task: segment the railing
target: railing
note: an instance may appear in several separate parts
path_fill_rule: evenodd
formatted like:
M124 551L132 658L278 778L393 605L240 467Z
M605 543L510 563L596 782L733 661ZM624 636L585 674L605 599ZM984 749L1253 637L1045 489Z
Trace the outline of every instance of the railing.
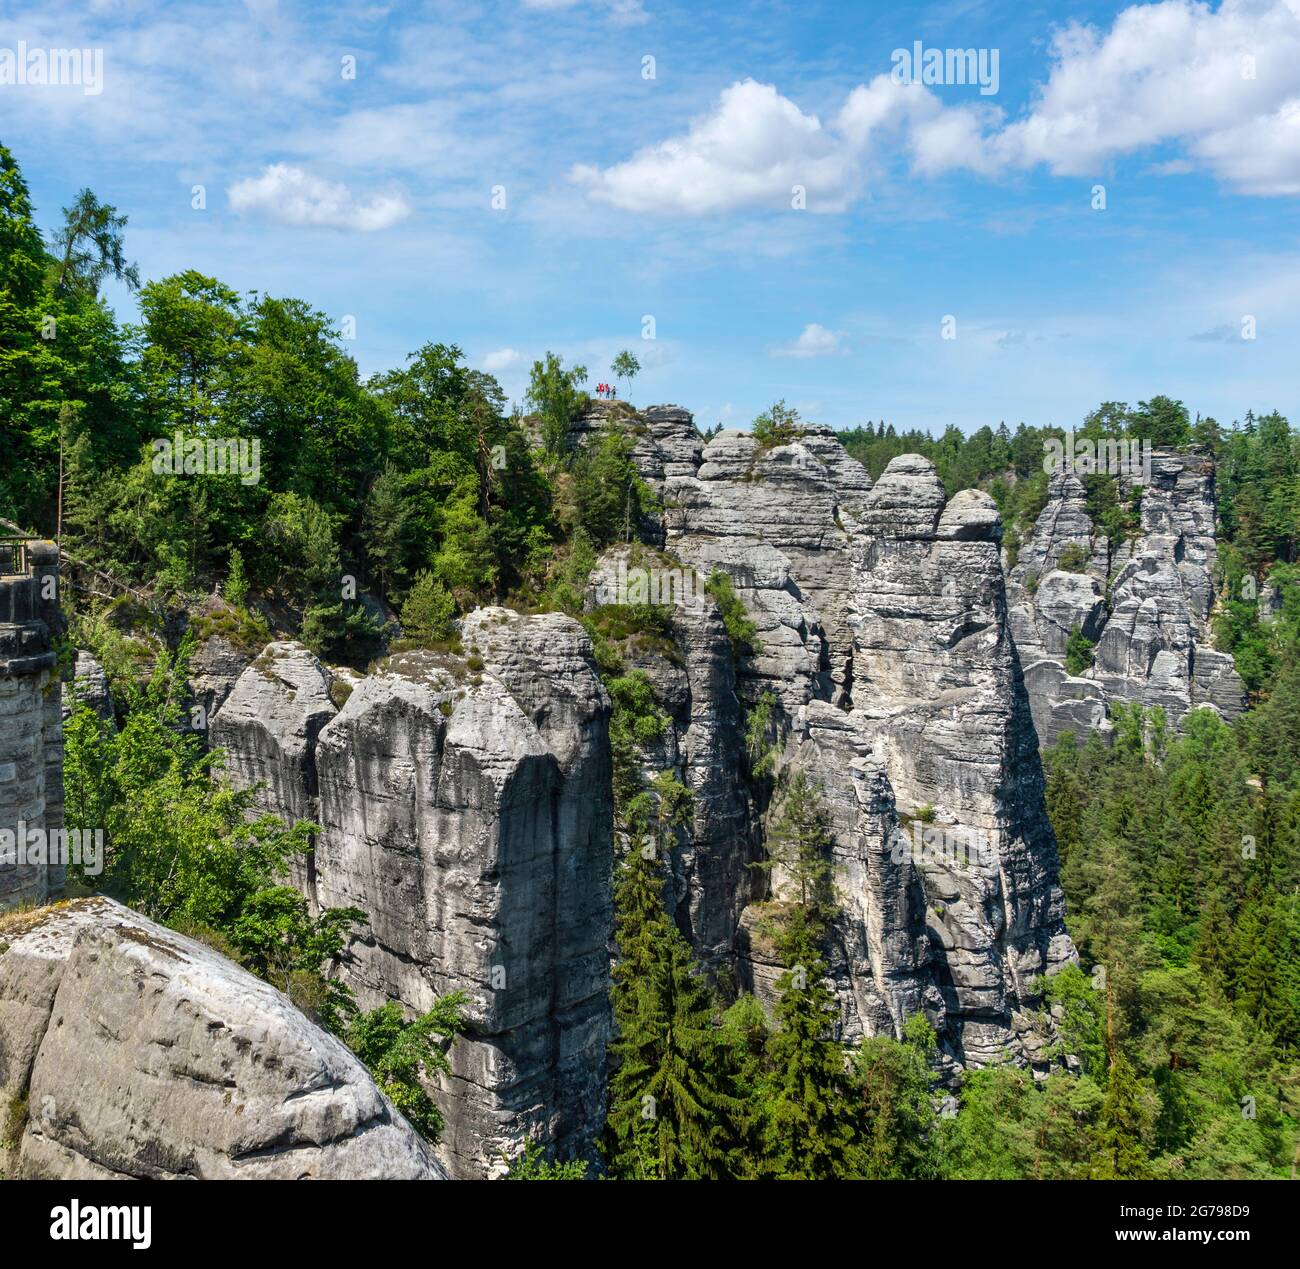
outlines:
M0 576L26 575L29 571L28 560L28 544L40 539L30 537L8 536L0 536Z

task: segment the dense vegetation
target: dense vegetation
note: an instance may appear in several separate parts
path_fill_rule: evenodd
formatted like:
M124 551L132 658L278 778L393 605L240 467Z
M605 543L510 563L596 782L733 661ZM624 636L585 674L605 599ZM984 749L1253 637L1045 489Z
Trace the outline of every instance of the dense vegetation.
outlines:
M230 791L181 716L190 632L216 619L251 643L291 633L330 658L365 664L398 612L404 638L421 644L448 640L457 614L488 600L580 613L583 585L602 547L630 539L654 503L617 431L575 454L566 449L567 426L586 405L586 371L549 354L532 368L528 419L508 413L497 382L467 367L455 344L426 343L400 368L362 382L331 320L300 300L236 292L192 270L139 286L140 323L122 327L98 293L107 276L139 284L122 248L125 219L84 191L45 239L14 158L0 146L0 515L25 530L60 534L71 558L77 641L96 650L111 676L120 730L78 708L67 726L67 822L107 831L105 888L151 916L209 941L279 986L355 1049L419 1129L435 1138L441 1121L423 1088L461 1025L456 997L413 1020L392 1005L363 1014L329 970L363 913L350 908L312 915L285 877L313 828L248 817L249 795ZM643 771L640 758L667 726L648 679L624 655L633 643L671 648L664 612L648 606L583 613L611 699L619 843L611 1096L602 1167L612 1177L1053 1177L1286 1175L1296 1147L1300 1029L1300 583L1300 446L1276 413L1224 429L1163 396L1134 408L1107 402L1078 431L1203 446L1218 460L1221 503L1218 645L1234 654L1255 706L1235 727L1198 712L1175 738L1157 716L1118 713L1115 745L1062 743L1045 757L1072 928L1085 962L1045 985L1073 1071L1038 1082L1012 1065L968 1073L956 1108L936 1109L935 1036L923 1018L849 1052L835 1040L833 1004L823 978L832 901L826 858L826 817L816 784L794 775L773 782L768 699L747 714L748 776L767 804L770 853L795 884L769 905L766 933L785 967L772 1017L749 995L720 997L664 907L667 856L691 795L670 773ZM933 458L948 489L985 487L1001 506L1012 556L1046 499L1042 443L1060 429L1023 426L931 435L868 424L841 437L876 477L897 453L920 452ZM160 479L153 442L228 438L258 443L258 478ZM1135 532L1137 509L1105 477L1087 480L1090 509L1112 543ZM724 575L708 579L738 656L755 652L756 630ZM516 1165L515 1177L566 1179L588 1174L582 1162L554 1163L538 1148ZM755 421L761 445L789 440L798 418L780 403ZM1071 667L1084 668L1092 651L1082 636L1071 640ZM201 603L217 586L228 611L205 617Z
M397 611L418 583L421 611L459 609L514 593L545 607L559 543L576 535L596 548L633 533L647 497L618 434L576 457L562 452L567 421L586 404L584 367L567 368L552 354L535 366L528 400L547 448L536 454L519 416L508 416L497 381L468 367L455 344L426 343L401 367L362 381L331 319L300 300L236 292L217 280L189 270L139 287L140 323L121 327L97 290L110 273L134 284L121 244L125 220L85 191L47 242L36 226L25 183L11 154L0 146L0 394L6 461L0 471L0 516L29 531L61 535L66 551L84 567L83 590L108 584L111 596L133 587L158 607L184 608L219 584L238 608L250 602L275 625L335 659L364 663L377 649L385 607ZM244 443L245 469L195 480L158 475L160 445L188 455L207 441Z

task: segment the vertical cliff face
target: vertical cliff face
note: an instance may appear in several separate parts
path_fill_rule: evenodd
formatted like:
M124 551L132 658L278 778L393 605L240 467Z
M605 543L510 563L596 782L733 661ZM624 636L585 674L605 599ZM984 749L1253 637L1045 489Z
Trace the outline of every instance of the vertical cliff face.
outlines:
M1084 484L1072 473L1057 473L1049 484L1049 499L1008 581L1012 626L1021 657L1037 730L1044 744L1053 743L1064 729L1083 736L1091 727L1106 731L1108 702L1116 700L1161 707L1175 726L1192 707L1211 706L1230 719L1245 708L1245 690L1229 656L1212 649L1210 623L1214 597L1216 504L1213 465L1200 454L1158 449L1152 459L1152 478L1141 490L1140 529L1132 541L1109 543L1088 515ZM1075 629L1095 645L1092 664L1073 676L1065 664L1066 642ZM1059 568L1064 556L1073 572ZM1132 487L1120 481L1126 497Z
M681 464L658 484L664 506L666 548L707 575L717 569L727 573L757 624L761 652L737 666L742 698L752 701L767 688L791 711L810 698L843 702L852 688L852 642L846 618L853 584L849 555L851 517L871 486L867 472L846 454L828 429L809 429L791 443L763 449L748 432L723 431L706 446L691 473ZM694 428L683 411L678 426Z
M933 465L917 455L896 458L876 485L827 430L809 429L783 445L763 449L750 434L722 432L701 450L692 473L685 438L673 439L663 421L640 438L643 474L663 499L664 549L701 572L725 571L756 622L761 650L736 664L737 695L750 707L769 689L776 699L782 764L805 769L821 786L835 825L835 862L841 910L832 965L846 1038L899 1030L908 1015L924 1008L956 1061L1035 1060L1041 1047L1026 1007L1037 999L1035 981L1075 957L1064 924L1053 837L1046 817L1037 743L1008 618L996 510L985 495L967 491L948 501ZM765 894L751 872L741 885L748 898L732 937L739 980L762 993L778 974L763 932ZM753 850L735 835L714 843L721 852ZM720 860L715 875L734 876L740 871ZM676 410L671 419L685 432L690 418ZM726 697L702 681L696 694ZM925 849L934 839L962 850Z
M936 981L944 996L954 1045L963 1060L984 1064L1006 1050L1029 1053L1028 1022L1020 1007L1035 996L1034 980L1073 958L1057 876L1055 843L1045 811L1038 750L1008 619L999 554L1000 524L992 499L976 491L962 491L946 503L934 466L913 455L892 461L866 502L855 557L857 571L853 607L856 712L873 735L900 809L962 850L917 852Z
M506 609L485 609L466 619L462 633L465 656L403 652L357 684L337 714L328 697L326 672L295 645L273 645L245 672L212 726L229 753L228 772L236 782L265 781L261 805L292 819L312 814L322 828L315 847L314 897L321 907L355 905L367 913L371 926L352 948L342 972L366 1008L394 998L416 1013L452 990L466 993L469 1032L452 1050L454 1076L438 1094L447 1123L441 1152L453 1176L493 1174L534 1134L569 1154L589 1148L603 1117L612 832L607 724L609 704L590 661L590 643L578 624L562 616L524 618Z
M673 606L669 623L670 649L655 641L631 640L621 653L627 669L644 672L668 721L662 740L642 752L645 778L670 770L692 796L689 821L678 829L670 861L671 896L677 922L703 960L714 969L730 962L739 917L754 892L756 876L750 865L757 857L753 801L745 781L744 720L737 692L733 649L717 603L704 589L705 578L666 555L643 548L620 546L605 552L590 577L585 599L588 610L629 602L629 585L666 577L670 585L680 578L690 597Z
M254 788L254 806L261 811L279 815L288 822L320 822L320 806L316 748L321 731L338 713L331 697L331 675L305 647L290 640L270 643L252 665L241 674L208 726L210 743L225 752L224 776L237 788ZM315 903L316 894L314 857L294 861L291 880Z

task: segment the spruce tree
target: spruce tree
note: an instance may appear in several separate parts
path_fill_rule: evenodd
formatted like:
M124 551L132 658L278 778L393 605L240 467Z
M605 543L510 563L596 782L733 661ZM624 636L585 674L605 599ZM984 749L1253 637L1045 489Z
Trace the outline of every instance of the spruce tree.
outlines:
M764 1171L777 1179L834 1179L861 1175L855 1118L857 1110L850 1089L842 1046L833 1037L838 1010L824 979L827 968L817 945L822 929L801 906L788 915L778 946L787 969L779 983L781 994L775 1011L778 1027L768 1042L767 1064L770 1072L764 1092Z
M605 1152L611 1174L622 1179L715 1179L729 1176L732 1153L744 1107L736 1092L731 1053L715 1023L712 993L692 958L688 944L664 909L662 876L655 853L634 845L622 867L616 894L616 934L619 956L613 972L612 1001L617 1034L611 1046L612 1071Z
M1147 1179L1151 1174L1147 1154L1141 1141L1144 1122L1141 1086L1133 1069L1123 1054L1117 1050L1112 1054L1106 1095L1093 1136L1094 1151L1089 1173L1091 1179L1105 1180L1122 1179Z
M889 1035L865 1039L855 1056L854 1071L863 1121L863 1173L867 1179L925 1179L938 1175L932 1139L936 1119L931 1090L934 1081L928 1059L937 1045L935 1034L923 1014L914 1014L905 1024L902 1044Z
M769 870L781 869L788 881L792 899L803 909L804 917L811 925L814 941L822 936L834 908L833 877L831 858L833 843L830 821L818 786L801 771L796 771L789 779L782 792L767 832L766 847L768 858L757 866Z

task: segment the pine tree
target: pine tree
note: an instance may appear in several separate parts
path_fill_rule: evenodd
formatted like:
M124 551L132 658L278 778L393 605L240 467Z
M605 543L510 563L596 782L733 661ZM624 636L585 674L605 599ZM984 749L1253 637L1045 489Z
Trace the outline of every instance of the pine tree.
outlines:
M1126 1179L1147 1179L1150 1175L1148 1156L1142 1144L1144 1118L1141 1086L1131 1066L1121 1052L1115 1051L1112 1055L1107 1090L1098 1123L1093 1134L1094 1155L1089 1170L1089 1178L1101 1180Z
M777 804L767 833L766 848L768 859L757 866L770 870L781 869L790 885L791 898L799 904L815 938L820 938L834 906L832 859L833 841L829 817L817 785L802 771L796 771L790 778Z
M838 1016L833 997L824 980L826 966L817 946L818 928L802 908L795 907L780 938L781 957L788 968L780 981L780 998L775 1010L778 1027L768 1042L767 1063L770 1073L764 1092L764 1171L778 1179L834 1179L861 1175L861 1159L855 1122L857 1111L849 1086L843 1050L832 1034Z
M1220 995L1226 997L1230 994L1232 978L1232 926L1220 892L1214 889L1205 902L1198 921L1196 938L1192 951L1192 960Z
M620 954L613 973L612 1001L617 1035L611 1046L612 1073L605 1153L611 1174L622 1179L715 1179L727 1176L744 1105L736 1093L732 1055L715 1023L711 991L692 959L688 944L664 909L662 876L653 852L634 846L624 863L616 894L616 937Z
M869 1179L925 1179L937 1174L932 1142L935 1114L931 1092L933 1080L928 1060L937 1043L935 1033L922 1013L908 1019L901 1044L888 1035L865 1039L855 1058L854 1071L863 1118L863 1174Z

